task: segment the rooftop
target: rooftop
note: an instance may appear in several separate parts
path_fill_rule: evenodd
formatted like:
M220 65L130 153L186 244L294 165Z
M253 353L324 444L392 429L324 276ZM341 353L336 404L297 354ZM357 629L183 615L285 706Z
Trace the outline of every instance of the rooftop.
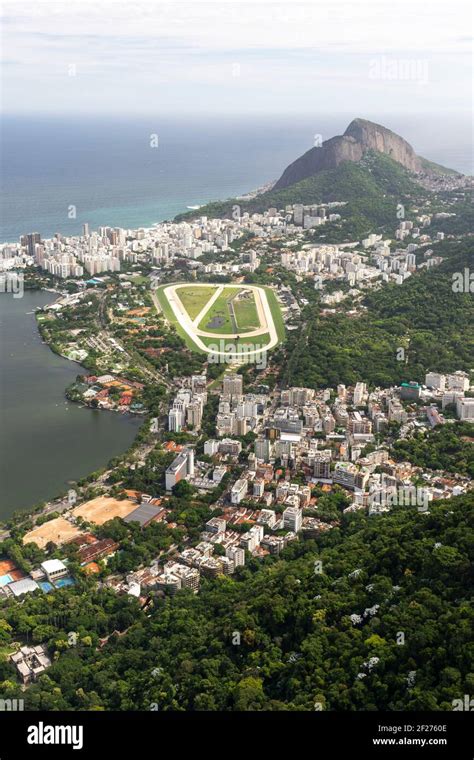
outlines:
M67 569L65 565L61 560L55 559L50 559L52 560L47 560L40 564L42 568L46 573L52 573L59 572L63 571Z

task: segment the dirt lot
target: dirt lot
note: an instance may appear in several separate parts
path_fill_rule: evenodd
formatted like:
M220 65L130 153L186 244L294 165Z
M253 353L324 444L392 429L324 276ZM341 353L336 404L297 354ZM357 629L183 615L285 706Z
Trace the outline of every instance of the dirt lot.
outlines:
M137 508L137 504L129 500L119 500L108 497L98 497L77 507L72 511L75 517L81 517L90 522L100 525L116 517L124 517Z
M26 534L23 539L23 543L35 542L40 548L44 548L49 541L51 541L58 545L65 543L79 535L82 531L70 523L63 517L58 517L41 525L35 528Z

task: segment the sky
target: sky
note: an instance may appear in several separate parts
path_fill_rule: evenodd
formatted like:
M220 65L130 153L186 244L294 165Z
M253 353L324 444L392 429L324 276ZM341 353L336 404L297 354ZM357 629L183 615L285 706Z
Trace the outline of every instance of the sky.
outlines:
M105 0L2 0L1 107L6 114L96 115L139 116L153 113L198 116L346 113L361 115L398 113L421 114L468 112L472 106L472 23L469 0L315 0L311 2L259 0L172 0Z

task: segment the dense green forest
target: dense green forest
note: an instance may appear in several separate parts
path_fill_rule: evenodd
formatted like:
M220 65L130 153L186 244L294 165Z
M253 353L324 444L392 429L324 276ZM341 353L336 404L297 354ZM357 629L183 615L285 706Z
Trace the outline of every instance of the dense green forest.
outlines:
M474 478L474 429L471 423L456 422L424 432L420 431L410 438L401 440L395 442L392 452L396 459L404 461L409 461L416 466L424 467L435 470L444 470L445 472L456 473Z
M233 576L203 581L199 596L183 590L173 598L156 599L153 606L141 611L136 600L107 591L87 590L85 581L70 591L28 596L22 604L4 603L0 612L0 640L3 647L17 638L48 642L55 652L53 666L25 694L20 691L11 664L0 660L1 696L26 697L26 709L211 710L452 710L452 701L474 692L474 678L472 632L474 614L469 602L472 586L473 518L474 494L432 504L429 515L404 506L386 516L369 518L359 514L345 515L340 526L316 539L291 543L282 556L250 561ZM67 646L68 631L78 632L78 646ZM99 638L112 634L106 644L98 649Z
M426 370L441 371L470 370L474 365L474 300L471 293L454 293L452 275L471 265L473 260L472 244L467 241L458 244L448 243L437 247L437 253L446 258L441 265L415 274L401 285L390 284L368 294L362 304L368 309L355 317L342 312L336 314L321 316L318 304L308 304L302 315L302 330L291 335L287 342L289 358L282 377L290 385L301 385L311 387L334 386L339 383L350 385L362 379L372 385L388 386L409 380L423 381ZM400 347L405 350L405 361L398 361Z
M452 197L454 193L450 194L446 194L445 198L451 200L451 205L448 212L454 215L448 218L433 219L429 229L432 236L434 232L441 231L447 235L472 234L474 229L474 207L472 195L467 193L464 199L454 201Z

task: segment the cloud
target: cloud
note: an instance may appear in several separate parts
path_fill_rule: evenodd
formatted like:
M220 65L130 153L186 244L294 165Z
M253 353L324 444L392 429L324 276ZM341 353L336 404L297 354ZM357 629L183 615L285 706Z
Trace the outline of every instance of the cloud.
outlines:
M376 56L429 61L432 88L410 106L456 108L470 97L469 40L465 33L470 11L466 0L432 0L427 14L425 0L384 0L287 2L238 0L142 0L132 3L127 0L27 0L23 2L3 0L3 54L8 70L3 73L4 105L7 111L30 109L101 112L118 112L126 101L127 107L143 113L154 106L154 98L159 94L161 110L193 109L253 111L312 107L315 96L327 111L334 102L345 101L348 109L372 110L380 98L393 108L404 107L416 95L416 83L408 81L390 89L368 79L368 61ZM77 66L76 78L67 76L71 62ZM235 77L234 62L240 65L240 75Z

